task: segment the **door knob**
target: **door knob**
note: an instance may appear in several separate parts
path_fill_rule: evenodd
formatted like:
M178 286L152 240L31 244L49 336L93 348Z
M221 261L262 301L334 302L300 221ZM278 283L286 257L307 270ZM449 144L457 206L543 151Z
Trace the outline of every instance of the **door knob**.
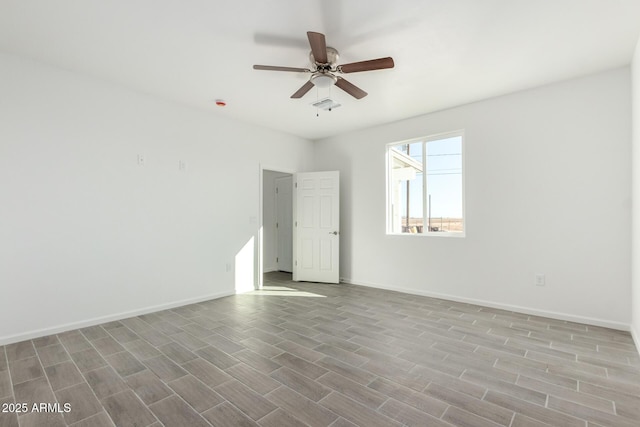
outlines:
M337 235L340 233L337 231L332 231L334 232L329 232L329 234Z

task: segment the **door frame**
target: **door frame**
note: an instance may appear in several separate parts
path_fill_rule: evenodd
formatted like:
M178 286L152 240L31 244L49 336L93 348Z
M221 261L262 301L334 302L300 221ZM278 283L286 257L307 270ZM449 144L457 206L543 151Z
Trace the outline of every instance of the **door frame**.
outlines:
M259 167L259 215L257 236L258 242L257 249L258 247L257 262L257 276L255 281L257 289L262 289L264 284L264 275L263 271L264 265L264 240L263 236L264 218L264 177L265 171L277 172L286 174L295 175L297 171L277 166L273 166L260 164Z

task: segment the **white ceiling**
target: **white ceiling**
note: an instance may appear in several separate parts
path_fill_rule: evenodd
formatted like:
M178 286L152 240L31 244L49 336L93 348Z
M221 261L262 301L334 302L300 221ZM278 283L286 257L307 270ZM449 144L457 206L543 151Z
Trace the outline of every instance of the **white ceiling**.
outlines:
M384 122L389 122L540 85L627 65L640 34L640 0L227 0L0 0L0 50L115 82L129 88L227 116L315 140ZM298 101L289 98L309 77L305 74L252 70L253 63L309 68L307 30L325 33L328 45L340 50L340 64L392 55L396 65L395 69L349 74L344 77L370 94L358 101L336 87L318 92L315 88ZM330 112L321 111L318 118L311 103L329 95L343 106ZM215 107L214 99L223 98L229 105L224 108Z

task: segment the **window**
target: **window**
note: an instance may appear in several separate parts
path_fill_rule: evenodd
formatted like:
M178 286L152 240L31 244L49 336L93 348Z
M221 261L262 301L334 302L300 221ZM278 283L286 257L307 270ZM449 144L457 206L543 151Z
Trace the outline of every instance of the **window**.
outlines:
M464 236L463 132L456 132L412 140L388 145L387 159L388 167L387 234L411 234Z

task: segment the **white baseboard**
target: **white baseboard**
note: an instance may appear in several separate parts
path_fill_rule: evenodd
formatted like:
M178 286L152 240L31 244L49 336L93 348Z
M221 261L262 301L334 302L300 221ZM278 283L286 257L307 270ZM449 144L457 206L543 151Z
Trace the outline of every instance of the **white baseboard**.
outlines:
M228 291L219 293L162 304L100 317L93 318L81 321L64 324L8 336L0 337L0 345L5 345L30 339L32 339L68 331L97 325L113 321L120 320L141 315L187 305L234 295L235 291Z
M363 286L400 292L410 294L424 296L458 302L472 304L526 314L579 323L619 330L628 332L631 331L631 325L622 322L618 322L595 318L573 315L565 313L544 310L514 305L503 304L490 301L470 298L466 298L453 295L427 291L421 291L413 289L403 288L374 283L362 282L354 282L348 278L341 278L342 282L358 286ZM640 342L634 337L638 350Z
M635 344L637 350L640 354L640 335L638 335L638 331L634 328L633 323L630 328L630 332Z

